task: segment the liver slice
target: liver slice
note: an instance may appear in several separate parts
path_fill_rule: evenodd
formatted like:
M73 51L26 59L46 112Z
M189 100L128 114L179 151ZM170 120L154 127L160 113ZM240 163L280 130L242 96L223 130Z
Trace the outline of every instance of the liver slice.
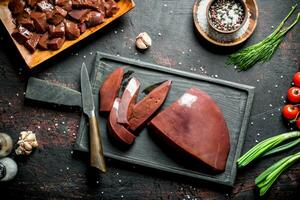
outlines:
M171 87L171 85L172 81L168 80L170 81L166 81L153 90L145 97L139 102L135 105L134 105L132 114L129 117L129 129L132 131L140 130L151 117L160 107L164 102L166 98Z
M100 98L100 112L110 112L113 106L114 101L118 94L123 78L124 72L124 68L122 67L120 67L116 69L111 73L110 73L104 81L100 88L99 92Z
M118 123L120 123L126 125L126 127L129 126L129 122L128 120L130 115L131 115L133 107L135 103L137 98L140 85L139 81L134 77L132 77L127 85L121 98L121 100L118 112Z
M120 98L116 98L114 102L113 107L110 113L108 123L108 129L111 136L120 142L124 144L129 145L133 143L135 139L135 136L131 133L122 125L117 122L118 114L118 110L120 102Z
M68 14L70 17L78 22L83 22L83 20L85 16L90 10L88 9L84 9L82 10L73 10L68 13Z
M154 131L172 145L206 164L216 171L224 171L226 164L228 155L230 148L230 142L228 129L222 113L221 111L215 102L207 93L195 88L191 88L177 101L153 118L149 125Z

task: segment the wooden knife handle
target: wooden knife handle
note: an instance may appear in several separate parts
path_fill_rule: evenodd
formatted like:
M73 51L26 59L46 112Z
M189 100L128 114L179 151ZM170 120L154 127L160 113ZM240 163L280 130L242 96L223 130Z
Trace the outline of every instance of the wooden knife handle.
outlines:
M101 139L98 125L97 121L96 116L91 116L93 117L89 118L90 134L90 165L93 167L97 168L103 172L105 172L107 171L103 153L103 151Z

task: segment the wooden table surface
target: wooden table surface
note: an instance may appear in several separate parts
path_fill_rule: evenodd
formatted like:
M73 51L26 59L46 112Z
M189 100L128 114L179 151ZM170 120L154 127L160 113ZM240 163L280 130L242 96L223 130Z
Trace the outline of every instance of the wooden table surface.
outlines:
M239 170L234 188L223 187L218 185L177 176L119 162L112 160L108 160L109 171L102 176L101 184L94 186L90 185L87 178L87 158L75 156L72 149L77 132L80 115L80 111L67 111L55 110L30 104L24 102L24 94L28 77L32 76L52 81L75 89L79 89L79 76L81 64L84 60L90 69L96 51L100 51L162 65L172 68L178 69L254 86L256 87L253 108L243 151L244 152L254 145L257 141L289 130L282 121L280 110L282 106L294 72L298 70L300 63L300 25L298 24L287 36L271 61L264 64L259 64L245 72L237 72L231 67L224 66L229 50L212 48L199 38L193 27L192 13L193 1L189 0L136 0L136 8L131 12L93 36L83 41L49 61L43 64L36 70L28 73L23 63L1 23L0 28L0 132L5 132L11 135L16 143L20 131L31 130L36 133L40 146L32 155L27 158L12 156L18 163L19 171L16 177L12 182L0 184L0 199L182 199L253 199L258 198L254 183L254 178L270 165L284 156L299 151L300 147L292 149L285 153L261 160L245 170ZM276 27L286 15L293 4L300 0L258 0L259 12L259 19L258 26L254 34L243 46L247 46L261 40L274 30L272 26ZM300 195L300 162L292 167L281 176L264 199L297 199ZM147 51L143 53L138 52L134 46L134 39L137 34L144 31L149 33L153 41L153 46Z

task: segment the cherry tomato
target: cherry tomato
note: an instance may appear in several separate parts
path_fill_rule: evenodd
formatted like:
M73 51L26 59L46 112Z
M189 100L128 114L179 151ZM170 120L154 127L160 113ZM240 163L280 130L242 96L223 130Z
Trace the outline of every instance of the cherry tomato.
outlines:
M287 105L285 105L282 110L282 113L285 119L290 120L292 120L296 118L298 113L299 113L299 108L296 106L289 104ZM300 126L300 121L299 124Z
M299 117L296 121L296 125L299 130L300 128L300 119Z
M300 88L296 87L293 87L289 88L287 96L289 101L293 103L300 103Z
M300 72L296 72L293 77L293 81L296 86L300 87Z

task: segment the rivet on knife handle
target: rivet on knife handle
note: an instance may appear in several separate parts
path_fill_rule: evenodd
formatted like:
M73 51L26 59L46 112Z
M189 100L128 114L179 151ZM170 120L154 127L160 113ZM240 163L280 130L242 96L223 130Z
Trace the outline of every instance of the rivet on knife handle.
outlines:
M103 154L102 144L100 136L98 124L97 120L95 116L91 116L93 117L89 118L90 130L90 165L93 167L97 168L103 172L105 172L107 171L105 162Z

